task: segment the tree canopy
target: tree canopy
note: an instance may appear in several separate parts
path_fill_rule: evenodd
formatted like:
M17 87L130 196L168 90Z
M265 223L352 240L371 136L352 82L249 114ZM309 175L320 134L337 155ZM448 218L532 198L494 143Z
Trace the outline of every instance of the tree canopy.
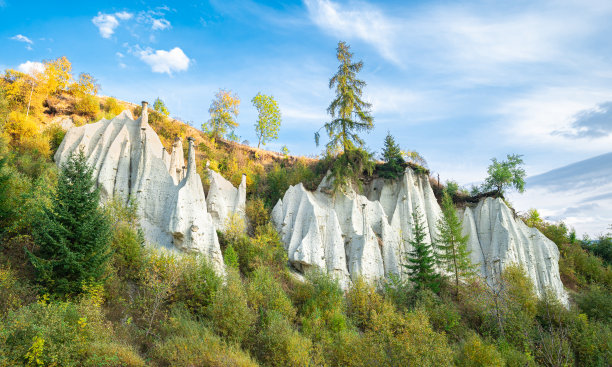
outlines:
M159 97L154 101L153 108L154 110L162 115L167 117L169 116L169 112L163 101Z
M518 192L523 193L524 191L526 173L523 167L524 161L523 163L522 155L513 154L511 155L507 155L507 160L499 162L495 157L491 159L492 163L488 168L488 176L485 180L483 188L485 190L495 190L501 194L503 194L507 188L515 188Z
M371 130L373 126L373 118L370 113L371 104L362 100L363 89L366 85L365 81L357 78L357 74L363 67L363 61L353 63L352 59L354 55L350 51L350 46L341 40L337 48L337 58L340 64L336 73L329 81L329 89L336 88L336 96L329 106L327 111L333 119L323 125L330 139L327 145L328 151L334 151L340 147L345 152L353 148L363 146L365 142L359 137L358 132ZM320 137L318 131L315 135L315 141L318 145Z
M257 147L259 148L261 144L266 145L267 142L278 139L278 134L282 120L281 117L281 113L277 103L273 96L260 93L258 93L252 100L253 105L255 106L258 112L258 118L255 124L256 134L258 138L258 143Z
M216 94L209 109L210 119L202 126L203 130L211 134L213 138L217 138L226 135L229 131L233 131L238 125L236 119L239 113L240 98L229 90L220 89Z
M39 248L32 253L28 251L29 258L36 272L36 279L49 290L59 294L78 294L86 282L99 281L104 273L106 263L109 257L110 225L108 218L99 207L99 191L95 186L91 168L87 164L87 158L81 149L64 164L58 178L57 193L50 208L44 210L33 229L33 237Z

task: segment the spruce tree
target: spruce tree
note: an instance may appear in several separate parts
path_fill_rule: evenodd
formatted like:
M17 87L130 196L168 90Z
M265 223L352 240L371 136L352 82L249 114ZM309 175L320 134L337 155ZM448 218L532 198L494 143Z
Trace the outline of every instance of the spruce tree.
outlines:
M399 145L395 141L392 135L388 132L384 142L384 145L382 157L385 163L380 167L379 172L380 176L386 178L396 178L400 176L404 170L405 161L402 156L401 151Z
M436 263L436 258L434 253L433 246L425 241L426 235L426 229L423 222L421 213L418 208L412 213L412 222L413 239L409 242L414 250L408 252L407 256L408 264L404 265L408 272L409 278L414 284L416 290L427 288L437 293L440 289L440 275L436 273L434 268Z
M33 238L37 247L34 253L28 252L28 256L35 270L37 281L54 293L62 295L73 295L80 292L85 282L99 281L104 274L106 262L109 258L110 226L109 219L99 207L99 192L92 177L92 170L87 164L85 154L80 150L77 154L73 153L68 161L62 166L57 185L57 191L50 208L45 208L33 227Z
M455 295L458 294L460 276L461 277L471 276L475 274L476 267L472 263L470 259L470 252L467 247L469 235L462 235L462 222L458 217L450 194L445 190L443 195L442 206L442 216L437 224L437 228L439 236L438 241L438 248L441 252L437 255L441 264L445 270L453 274L455 285Z
M372 130L373 126L373 118L370 113L371 104L362 100L363 87L367 84L362 80L357 78L357 74L363 67L363 61L353 63L349 45L341 41L337 48L337 58L340 63L337 73L330 79L329 88L336 88L336 98L332 101L327 110L333 119L324 125L330 139L327 147L330 152L341 146L344 153L357 147L363 146L363 141L356 132ZM315 135L315 143L319 144L319 134L318 131Z

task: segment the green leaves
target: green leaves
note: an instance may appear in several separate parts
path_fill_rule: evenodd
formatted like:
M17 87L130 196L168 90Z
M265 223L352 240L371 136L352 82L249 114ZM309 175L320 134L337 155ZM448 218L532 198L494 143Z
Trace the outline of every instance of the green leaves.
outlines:
M258 118L255 124L256 134L258 138L258 149L262 143L264 145L269 141L278 139L278 133L281 123L281 113L277 103L273 96L258 93L252 100L253 105L255 106L258 112Z
M210 119L202 126L203 130L209 132L215 139L226 134L228 130L232 130L238 126L236 119L239 113L240 100L238 96L230 91L219 89L209 109Z
M357 73L363 68L363 62L352 63L353 54L349 51L351 47L342 41L338 43L337 58L340 63L337 73L330 79L329 88L336 88L336 97L330 104L327 111L333 119L324 125L330 140L327 145L328 151L333 151L341 147L345 153L348 150L363 146L364 142L356 132L372 130L373 126L373 118L370 113L371 104L366 102L361 99L365 82L357 78ZM319 134L318 131L315 135L315 143L319 144Z
M514 154L512 155L507 155L507 160L500 162L495 158L491 159L492 163L488 168L488 172L489 176L486 179L484 185L484 190L490 190L495 189L502 195L507 187L514 187L518 192L523 193L524 191L526 171L522 168L523 164L522 155Z

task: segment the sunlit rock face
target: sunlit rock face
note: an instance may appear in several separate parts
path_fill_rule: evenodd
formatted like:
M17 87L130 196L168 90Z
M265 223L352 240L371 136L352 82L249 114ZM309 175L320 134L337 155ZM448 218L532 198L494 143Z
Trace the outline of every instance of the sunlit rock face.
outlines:
M207 210L207 206L228 208L223 199L227 196L233 197L233 206L223 213L227 216L234 207L244 208L247 187L235 188L219 174L209 173L211 187L218 187L217 193L207 202L200 178L196 171L194 142L189 138L188 161L185 166L181 139L174 141L172 152L166 152L159 138L147 121L146 104L143 104L143 115L135 120L127 110L111 120L103 119L95 123L69 129L55 156L56 163L60 165L67 161L72 153L83 149L98 185L103 202L116 198L126 203L130 200L136 201L141 227L148 242L168 249L200 253L206 256L219 272L223 272L224 266L213 217ZM230 194L224 195L223 190L230 190ZM234 191L244 193L244 195L235 195Z
M429 244L437 238L436 225L442 213L426 175L418 174L408 167L403 176L396 180L375 179L365 187L363 196L351 189L331 195L331 181L326 177L315 191L307 191L301 183L291 187L273 209L272 219L285 245L290 263L299 270L304 271L312 267L320 268L335 276L345 288L360 276L372 282L393 274L405 280L406 253L411 250L410 241L413 237L412 214L418 210L427 233L425 239ZM480 264L481 273L490 281L497 275L488 264L494 264L500 270L512 263L523 265L534 282L539 295L548 287L565 303L567 298L560 279L558 268L559 253L556 245L535 229L529 228L519 219L515 218L510 210L501 200L488 198L479 203L476 208L469 208L464 211L464 232L469 234L473 262Z

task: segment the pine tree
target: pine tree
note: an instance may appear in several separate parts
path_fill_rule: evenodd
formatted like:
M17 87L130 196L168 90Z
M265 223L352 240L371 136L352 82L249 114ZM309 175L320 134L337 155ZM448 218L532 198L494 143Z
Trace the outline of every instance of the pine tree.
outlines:
M58 180L57 193L53 200L51 207L44 210L33 229L33 236L37 249L32 253L28 251L29 258L36 272L37 280L50 291L62 295L70 295L80 293L84 282L99 281L104 274L106 262L109 258L110 221L99 207L99 192L92 177L92 169L87 165L84 153L81 149L78 153L72 154L70 158L62 167Z
M357 78L357 73L363 68L363 61L353 63L349 45L341 41L337 48L337 58L340 63L337 73L330 79L329 88L336 88L336 98L332 101L327 110L333 119L324 125L330 139L327 147L329 151L333 151L340 146L344 153L359 146L363 146L363 141L356 133L360 131L367 131L373 129L373 119L369 110L371 105L361 99L365 82ZM315 141L318 146L319 138L318 131L315 135Z
M436 261L433 246L425 241L426 231L419 208L412 213L413 225L412 223L413 238L409 243L414 249L407 254L408 265L404 265L408 272L409 278L414 284L417 290L428 288L437 293L440 289L440 275L436 273L434 268Z
M458 217L451 197L445 189L443 196L442 205L442 216L437 224L437 229L439 234L438 247L440 251L438 255L441 264L445 270L452 273L455 281L455 295L458 295L459 283L461 277L471 276L475 274L476 267L472 263L470 259L470 252L467 248L467 244L469 235L462 235L462 222Z
M379 168L379 173L381 177L388 178L396 178L400 176L404 170L405 161L402 155L401 150L399 146L395 141L392 135L388 132L384 142L384 145L382 157L385 163Z

